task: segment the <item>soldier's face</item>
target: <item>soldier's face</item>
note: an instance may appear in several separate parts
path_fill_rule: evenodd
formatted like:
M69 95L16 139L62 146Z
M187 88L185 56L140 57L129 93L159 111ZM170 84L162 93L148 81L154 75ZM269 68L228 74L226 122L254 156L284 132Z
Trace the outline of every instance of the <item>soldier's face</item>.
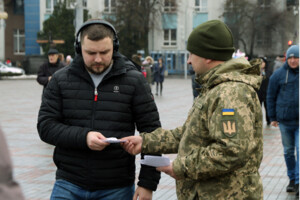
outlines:
M287 61L289 66L293 69L295 69L299 67L299 58L295 57L290 57L290 59L289 57Z
M94 74L100 74L106 70L110 65L112 61L113 49L113 42L111 38L107 37L103 39L98 41L94 41L90 40L85 35L84 39L81 44L82 50L82 54L86 69L90 72Z
M206 65L205 58L200 57L192 53L190 53L187 63L191 65L192 65L193 68L196 74L202 74L208 71L209 69L210 68Z

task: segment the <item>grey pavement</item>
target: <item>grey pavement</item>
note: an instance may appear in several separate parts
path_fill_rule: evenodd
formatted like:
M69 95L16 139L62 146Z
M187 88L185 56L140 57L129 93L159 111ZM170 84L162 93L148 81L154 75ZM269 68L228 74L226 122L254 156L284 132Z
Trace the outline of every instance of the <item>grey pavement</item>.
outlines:
M11 153L14 166L14 175L16 179L21 185L25 197L29 200L44 200L49 199L55 179L55 166L52 160L53 147L41 141L38 136L36 128L37 116L41 99L42 87L35 80L17 79L11 79L9 80L0 80L0 123L6 137ZM264 200L283 200L287 199L291 200L296 199L294 193L286 193L285 188L288 183L279 129L267 127L264 122L264 157L260 169L264 187ZM155 96L155 100L157 104L160 115L163 128L172 129L183 124L192 105L192 92L190 79L174 78L167 77L164 83L163 96ZM163 174L159 185L153 197L154 200L176 200L175 181L169 175ZM137 168L137 175L139 170L139 162L140 158L138 155L136 160ZM173 160L177 155L167 155Z

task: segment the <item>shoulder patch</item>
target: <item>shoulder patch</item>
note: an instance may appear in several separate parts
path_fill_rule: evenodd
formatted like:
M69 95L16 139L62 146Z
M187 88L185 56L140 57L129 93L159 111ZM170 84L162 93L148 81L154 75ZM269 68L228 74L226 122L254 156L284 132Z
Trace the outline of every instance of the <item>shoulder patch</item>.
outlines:
M227 116L225 115L233 116L235 114L235 110L233 109L222 109L222 116Z
M228 137L234 137L237 133L237 124L236 120L222 120L221 123L221 129L224 135L226 135Z

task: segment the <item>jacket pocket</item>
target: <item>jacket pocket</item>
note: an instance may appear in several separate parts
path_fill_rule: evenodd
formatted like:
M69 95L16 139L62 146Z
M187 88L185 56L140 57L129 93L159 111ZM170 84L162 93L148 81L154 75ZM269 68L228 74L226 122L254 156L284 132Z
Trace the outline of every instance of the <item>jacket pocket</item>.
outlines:
M287 105L280 105L278 106L277 107L277 112L276 110L277 114L276 112L277 116L277 119L280 121L289 121L298 119L299 113L299 107L295 107Z

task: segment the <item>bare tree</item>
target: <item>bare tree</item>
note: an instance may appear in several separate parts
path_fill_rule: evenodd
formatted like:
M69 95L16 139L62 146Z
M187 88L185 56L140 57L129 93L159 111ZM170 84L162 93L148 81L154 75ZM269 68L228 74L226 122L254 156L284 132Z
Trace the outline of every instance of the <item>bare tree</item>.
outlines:
M137 50L144 50L147 55L148 53L148 38L149 32L159 24L158 20L160 19L159 17L163 11L164 4L169 2L174 3L177 1L173 0L120 0L116 2L116 9L115 18L110 19L116 27L118 31L118 35L120 42L120 51L125 55L129 57L133 54L137 52Z
M286 31L281 28L284 27L289 27L291 26L288 19L287 20L285 11L279 11L276 2L271 2L271 0L269 5L259 3L260 1L238 0L226 0L224 7L224 11L223 16L227 25L231 28L235 39L235 44L236 49L240 49L240 44L245 52L249 57L253 57L255 55L254 48L259 48L266 51L271 48L275 45L274 43L279 41L273 39L284 36Z

